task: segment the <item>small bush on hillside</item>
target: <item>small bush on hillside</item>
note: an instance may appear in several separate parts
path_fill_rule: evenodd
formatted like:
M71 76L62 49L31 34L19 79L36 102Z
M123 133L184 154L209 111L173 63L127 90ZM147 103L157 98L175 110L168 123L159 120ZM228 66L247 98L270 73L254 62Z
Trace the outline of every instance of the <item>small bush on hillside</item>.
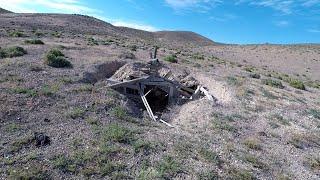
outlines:
M308 112L310 115L317 119L320 119L320 110L314 109L310 109Z
M51 50L47 53L45 61L45 64L49 65L49 66L57 68L72 67L72 64L65 58L63 53L60 50L54 49L52 50Z
M38 39L33 39L31 40L25 40L25 43L28 44L34 44L43 45L44 43L44 42Z
M290 79L289 81L289 85L292 87L296 88L297 89L306 90L304 83L302 81L294 79Z
M59 32L55 31L56 32L52 32L51 35L57 38L59 38L63 35Z
M115 117L119 119L126 119L128 115L126 109L120 106L117 106L115 107L110 110L110 114L111 114Z
M105 128L103 132L103 136L104 140L123 143L128 143L132 141L134 136L133 133L133 131L125 127L121 126L117 124L111 124Z
M260 79L261 77L259 74L255 73L251 74L250 75L251 78Z
M99 42L95 39L92 37L91 37L87 39L88 43L87 44L91 46L98 45L99 45Z
M24 36L23 32L19 31L13 31L9 33L9 36L14 37L23 37Z
M314 157L310 157L307 159L307 163L310 167L312 170L316 171L320 170L320 156L316 156Z
M27 51L22 48L23 47L13 46L15 47L3 48L5 49L0 49L0 58L9 58L22 56L28 53L27 52Z
M164 59L165 61L173 63L177 63L177 60L175 55L169 55L168 57L167 55Z
M177 175L178 173L182 171L182 167L181 164L176 161L173 157L169 156L165 156L160 162L157 167L157 171L159 172L160 178L167 179L171 179Z
M261 150L262 148L262 147L259 140L258 140L254 138L249 138L244 141L244 145L245 145L249 148L255 150Z
M255 70L255 68L253 67L245 67L244 70L248 72L254 72Z
M282 89L284 88L283 84L279 81L271 79L264 79L263 81L262 79L262 83L266 85Z

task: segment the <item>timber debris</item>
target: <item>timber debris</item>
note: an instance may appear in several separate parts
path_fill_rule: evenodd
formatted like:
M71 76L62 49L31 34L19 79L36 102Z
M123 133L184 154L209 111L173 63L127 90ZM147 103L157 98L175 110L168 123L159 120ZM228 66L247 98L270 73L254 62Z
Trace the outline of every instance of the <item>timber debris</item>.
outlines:
M156 58L157 49L155 47L154 54L150 53L151 60L147 63L135 62L126 64L117 71L114 75L107 79L108 87L117 91L136 102L141 102L147 111L150 118L155 121L159 121L171 127L173 126L163 120L158 116L154 114L165 110L167 106L183 104L191 100L195 100L204 97L211 101L215 101L215 99L205 87L199 84L199 83L196 79L189 75L182 78L183 79L178 79L173 76L173 72Z

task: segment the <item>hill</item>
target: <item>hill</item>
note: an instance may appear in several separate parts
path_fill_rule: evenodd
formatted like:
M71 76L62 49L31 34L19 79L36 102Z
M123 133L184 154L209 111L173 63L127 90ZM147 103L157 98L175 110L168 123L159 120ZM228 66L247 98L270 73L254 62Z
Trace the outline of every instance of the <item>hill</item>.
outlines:
M205 46L214 45L214 41L210 40L207 38L193 32L181 31L158 31L160 32L155 32L154 35L160 42L164 42L168 44L170 44L170 42L174 42L184 44L192 44L200 46Z
M246 179L319 179L320 153L320 45L234 45L216 44L199 35L189 32L149 32L116 26L88 16L55 14L0 14L0 179ZM134 88L155 72L168 79L156 78L146 86L144 100L148 101L155 116L171 124L173 128L150 118L138 92ZM159 63L150 60L149 54L155 46L159 46L158 55ZM108 87L111 81L129 85L115 90ZM171 97L172 103L168 103L170 95L177 94ZM133 88L131 83L136 83Z
M150 32L139 30L123 27L118 27L111 25L111 24L92 17L79 15L50 14L20 14L16 13L14 14L8 14L2 15L7 18L1 18L0 21L4 27L13 28L28 30L37 29L41 30L58 31L62 31L66 34L79 34L104 35L124 37L131 38L138 38L146 41L150 41L157 42L161 44L182 46L185 44L191 44L200 46L213 45L214 42L202 36L192 32L167 31L159 32ZM15 21L14 25L10 24Z
M13 12L0 8L0 14L11 13Z

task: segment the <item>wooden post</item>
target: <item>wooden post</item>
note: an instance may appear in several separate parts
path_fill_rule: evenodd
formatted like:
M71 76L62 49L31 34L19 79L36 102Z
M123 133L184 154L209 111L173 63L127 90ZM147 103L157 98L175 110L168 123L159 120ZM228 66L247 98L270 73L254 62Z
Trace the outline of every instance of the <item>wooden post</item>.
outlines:
M153 59L156 59L157 57L157 52L158 48L159 47L155 46L154 52L153 56L154 55Z

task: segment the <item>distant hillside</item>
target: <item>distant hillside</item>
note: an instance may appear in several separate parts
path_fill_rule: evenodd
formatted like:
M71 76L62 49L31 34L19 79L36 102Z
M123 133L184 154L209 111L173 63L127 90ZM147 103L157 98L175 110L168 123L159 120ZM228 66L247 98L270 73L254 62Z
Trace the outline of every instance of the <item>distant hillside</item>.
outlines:
M4 14L0 19L0 23L2 27L14 28L18 29L29 30L37 29L45 31L60 31L66 33L72 34L89 35L105 35L129 38L140 39L151 41L162 44L182 46L188 44L199 46L214 45L214 42L198 34L192 32L176 31L149 32L125 27L116 27L111 24L95 18L87 16L79 15L53 14Z
M0 8L0 14L11 13L13 12Z
M185 44L194 44L199 46L203 46L212 45L215 43L213 41L205 37L193 32L181 31L160 31L154 33L155 36L159 41L163 41L168 43L173 42L179 42Z

